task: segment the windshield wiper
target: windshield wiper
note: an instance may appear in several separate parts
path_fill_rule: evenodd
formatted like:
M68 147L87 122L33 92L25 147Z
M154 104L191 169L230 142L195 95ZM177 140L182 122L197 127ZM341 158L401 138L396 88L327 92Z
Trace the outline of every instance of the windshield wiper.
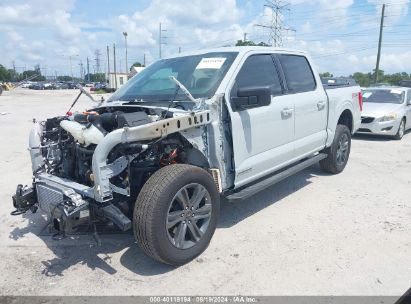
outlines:
M169 79L173 81L177 86L177 87L183 91L183 92L192 102L197 103L198 103L198 100L194 98L187 88L179 81L173 76L169 76Z

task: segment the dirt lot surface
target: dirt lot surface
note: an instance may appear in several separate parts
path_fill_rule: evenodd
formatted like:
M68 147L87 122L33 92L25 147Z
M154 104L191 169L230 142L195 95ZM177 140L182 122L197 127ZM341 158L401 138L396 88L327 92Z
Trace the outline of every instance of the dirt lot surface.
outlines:
M322 173L316 165L276 185L247 201L223 204L219 226L208 249L196 260L184 266L176 268L161 265L147 258L134 242L132 234L101 234L102 246L98 246L90 234L77 235L60 241L53 241L47 229L47 219L40 213L14 217L9 215L12 210L11 197L18 183L30 183L31 171L29 154L27 150L28 136L33 116L40 119L65 113L78 91L36 91L19 89L0 95L0 201L1 205L0 214L0 295L237 295L402 295L411 285L411 133L401 141L362 136L353 138L352 152L347 168L342 174L334 176ZM92 104L82 96L76 109L83 110Z

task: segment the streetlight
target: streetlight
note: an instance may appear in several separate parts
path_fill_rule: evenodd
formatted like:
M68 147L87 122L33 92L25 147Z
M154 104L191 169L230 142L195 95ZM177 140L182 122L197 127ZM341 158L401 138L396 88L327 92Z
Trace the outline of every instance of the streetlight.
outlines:
M128 65L127 50L127 36L128 36L127 32L123 32L123 33L125 40L125 55L126 59L125 57L126 72L128 75Z

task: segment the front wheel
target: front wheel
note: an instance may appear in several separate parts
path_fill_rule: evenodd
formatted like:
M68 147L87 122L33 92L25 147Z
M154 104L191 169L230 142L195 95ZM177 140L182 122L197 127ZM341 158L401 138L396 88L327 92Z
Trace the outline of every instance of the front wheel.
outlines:
M399 140L401 140L403 137L405 133L405 119L402 119L402 120L399 126L397 133L394 137L394 139Z
M160 262L172 265L182 265L192 260L203 252L207 247L216 228L220 206L219 193L212 177L208 172L200 168L189 165L178 164L167 166L159 170L151 176L140 191L134 209L133 222L134 234L138 244L147 255Z
M344 125L337 125L334 139L331 147L326 149L327 156L328 157L320 161L320 166L323 171L335 174L337 174L343 171L348 161L351 145L351 133L348 127Z

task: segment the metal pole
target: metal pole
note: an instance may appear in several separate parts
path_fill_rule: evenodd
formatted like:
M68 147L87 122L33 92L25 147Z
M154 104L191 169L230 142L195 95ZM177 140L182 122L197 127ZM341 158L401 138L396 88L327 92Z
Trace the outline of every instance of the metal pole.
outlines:
M114 80L115 84L115 89L117 89L117 78L116 63L116 47L114 43L113 46L113 52L114 68L114 74L115 82Z
M110 58L109 47L107 44L107 78L110 79Z
M72 57L73 56L69 55L70 66L71 74L71 80L73 80L73 76L72 61Z
M375 73L374 78L374 82L377 83L378 81L378 77L380 61L381 51L382 39L383 29L385 8L385 4L383 4L382 7L382 12L380 26L379 41L378 45L378 49L376 65Z
M162 45L162 34L161 21L159 24L159 57L161 60L162 56L162 49L161 51Z
M244 33L243 43L244 41L245 43L247 39L246 36L247 38L247 33Z
M87 79L89 83L90 81L90 74L89 63L89 59L87 56Z
M144 52L143 57L143 65L145 68L146 64L146 55Z
M123 33L125 40L125 65L126 67L125 71L128 75L129 70L128 69L128 53L127 40L127 36L128 36L127 32L123 32Z

